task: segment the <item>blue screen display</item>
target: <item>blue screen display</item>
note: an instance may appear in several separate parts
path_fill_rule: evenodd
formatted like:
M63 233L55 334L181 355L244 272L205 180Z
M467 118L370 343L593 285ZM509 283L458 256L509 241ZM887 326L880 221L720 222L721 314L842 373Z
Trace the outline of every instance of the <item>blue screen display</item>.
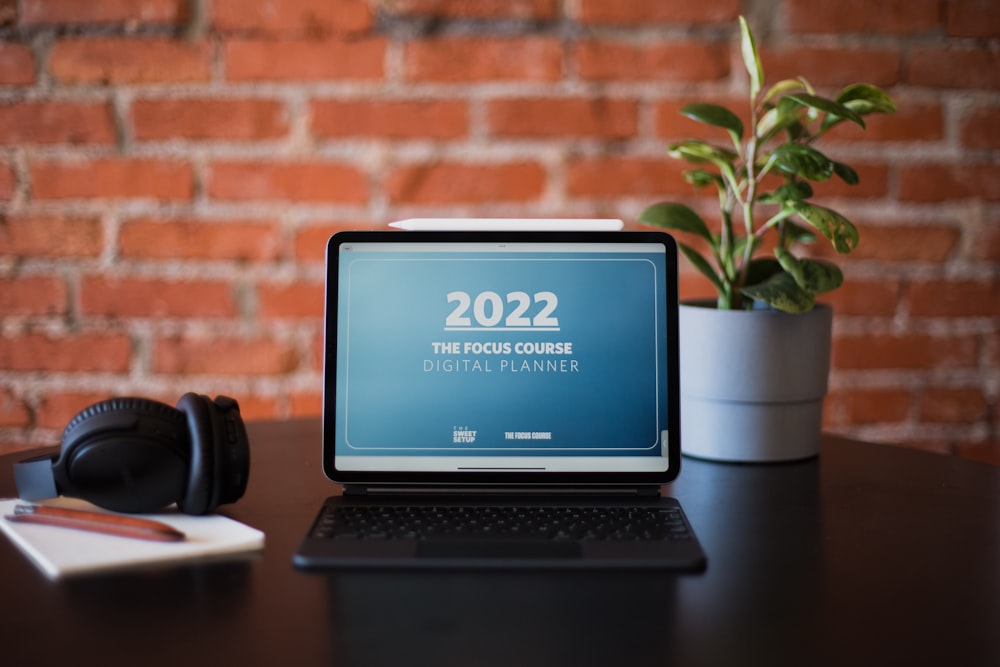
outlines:
M337 456L662 456L667 400L664 250L656 244L537 246L443 245L415 250L410 244L356 244L341 246L338 260L335 398Z

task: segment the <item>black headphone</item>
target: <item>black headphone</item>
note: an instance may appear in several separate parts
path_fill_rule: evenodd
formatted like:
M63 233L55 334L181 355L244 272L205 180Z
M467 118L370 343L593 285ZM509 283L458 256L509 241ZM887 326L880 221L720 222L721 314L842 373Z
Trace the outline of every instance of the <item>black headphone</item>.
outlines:
M128 397L105 400L84 409L71 420L64 431L59 455L37 457L14 464L15 481L19 496L26 501L62 495L79 498L113 511L136 513L154 512L176 502L179 511L197 516L211 512L220 504L236 502L245 492L249 470L249 448L247 435L236 400L221 395L213 399L192 392L180 397L176 408L149 399Z

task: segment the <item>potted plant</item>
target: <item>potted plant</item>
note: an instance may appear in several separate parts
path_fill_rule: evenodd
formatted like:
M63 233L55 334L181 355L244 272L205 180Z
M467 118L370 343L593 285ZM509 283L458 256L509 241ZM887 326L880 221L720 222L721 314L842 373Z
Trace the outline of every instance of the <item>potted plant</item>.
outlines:
M726 131L732 144L721 146L702 140L686 140L669 146L669 154L690 164L683 177L696 188L714 188L718 195L719 225L716 232L691 208L679 202L661 202L646 208L638 218L643 223L679 232L700 244L678 243L683 256L715 286L716 301L682 303L680 317L682 429L682 449L688 455L717 460L750 461L792 460L815 456L819 450L823 398L827 388L832 321L831 307L816 304L816 295L839 287L844 275L834 262L800 255L800 245L825 237L838 253L849 253L859 242L859 231L843 214L811 202L814 183L837 178L852 186L859 181L855 169L820 152L815 146L831 129L844 122L865 126L865 115L895 112L895 104L883 90L868 84L847 85L834 99L819 95L805 78L783 80L765 88L764 74L754 37L744 17L739 17L741 53L749 78L748 124L734 111L718 104L696 103L682 108L683 115Z

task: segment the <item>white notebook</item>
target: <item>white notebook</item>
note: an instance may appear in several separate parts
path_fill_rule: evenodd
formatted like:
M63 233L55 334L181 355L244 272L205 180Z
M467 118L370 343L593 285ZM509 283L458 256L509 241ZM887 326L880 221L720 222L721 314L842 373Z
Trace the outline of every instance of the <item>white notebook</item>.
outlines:
M146 564L170 562L260 550L264 543L264 533L232 519L219 515L195 516L187 515L173 509L155 514L133 515L165 523L184 533L187 539L177 542L161 542L109 535L53 526L8 521L1 517L13 513L15 505L25 503L17 499L0 499L0 529L50 578L54 579L87 573ZM104 511L84 501L59 497L41 504L95 511Z

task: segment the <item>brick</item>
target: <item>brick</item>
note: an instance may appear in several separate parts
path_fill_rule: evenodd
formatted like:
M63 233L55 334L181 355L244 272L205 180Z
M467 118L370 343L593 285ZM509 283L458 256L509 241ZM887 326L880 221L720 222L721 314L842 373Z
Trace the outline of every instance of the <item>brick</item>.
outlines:
M212 26L221 31L240 31L267 34L290 34L317 37L338 33L356 33L368 30L373 24L372 12L366 0L212 0L210 8Z
M281 413L276 399L272 397L248 394L239 397L239 403L241 416L245 420L250 420L273 419L285 416Z
M155 373L174 375L272 376L293 372L298 366L298 355L292 345L269 337L247 339L212 336L206 339L160 339L155 341L153 347L153 369Z
M592 81L632 81L641 80L687 82L722 80L730 74L730 53L728 44L696 41L677 41L647 45L597 40L581 42L574 51L577 70L582 79Z
M910 414L912 399L911 393L904 389L853 389L843 393L839 402L841 411L841 423L845 425L859 425L897 423L905 422Z
M978 89L995 90L1000 87L1000 51L984 47L949 47L928 46L914 48L909 57L904 79L906 83L916 86L951 89Z
M207 221L187 219L137 218L123 221L118 235L119 253L124 257L159 259L187 259L251 261L267 261L277 259L281 250L280 232L274 224L240 219Z
M1000 280L995 278L991 280L955 280L917 281L911 285L908 296L910 315L918 317L924 316L965 317L1000 317Z
M114 333L77 333L60 336L49 336L38 333L32 333L10 338L0 338L0 367L8 371L95 372L122 373L129 369L131 354L131 342L127 335Z
M296 282L291 284L261 284L257 286L258 314L263 319L284 318L303 318L319 320L323 317L325 305L325 292L323 283Z
M940 103L926 103L896 98L897 110L896 114L872 115L864 117L865 129L852 122L842 122L826 134L824 141L832 142L849 141L882 142L901 141L924 142L938 141L944 139L944 112Z
M385 139L454 139L467 136L469 131L469 104L463 100L443 100L431 99L409 100L315 100L311 106L312 128L315 136L326 138L348 138L361 137Z
M32 197L39 200L52 199L108 198L115 199L142 198L179 201L192 199L193 193L193 171L191 165L180 161L136 158L102 158L88 161L84 160L35 162L29 165Z
M902 74L901 54L898 50L860 47L845 49L822 47L790 47L776 50L762 47L760 57L769 82L803 77L816 87L842 87L860 81L883 87L890 87L900 82Z
M16 175L9 165L0 163L0 200L8 200L12 198L17 187L17 179Z
M29 85L34 83L36 74L36 64L34 56L30 48L22 44L11 42L1 42L0 47L0 85Z
M299 392L289 395L290 405L290 417L306 417L322 415L323 407L323 397L321 392Z
M804 33L868 33L907 34L922 33L937 30L940 23L940 0L881 0L875 3L868 0L785 0L784 4L790 31Z
M1000 8L994 0L951 0L945 4L945 22L946 31L949 36L960 37L993 38L1000 37Z
M485 19L508 18L528 20L550 20L556 18L559 12L557 0L477 0L473 3L466 0L395 0L382 8L383 11L396 15L462 19Z
M876 260L880 262L915 262L942 263L955 253L962 234L958 228L941 226L907 225L868 226L860 224L861 239L856 249L852 251L851 257L857 259Z
M111 398L107 394L92 392L52 392L45 395L39 403L37 410L37 426L54 430L63 431L70 421L85 408L96 403Z
M847 183L835 176L824 182L812 183L815 194L815 201L822 202L827 197L868 199L885 197L889 191L889 167L883 164L863 164L852 161L848 158L848 163L858 174L859 182L852 185ZM835 154L829 153L832 157L837 158Z
M10 144L112 144L115 140L115 131L109 106L104 103L62 102L16 102L18 103L0 105L0 142Z
M600 24L637 26L645 26L652 23L687 24L726 23L734 23L740 12L741 4L740 0L701 0L697 2L665 2L661 0L630 0L626 2L609 2L605 0L581 0L579 15L580 23L589 25Z
M26 402L11 389L0 390L0 428L13 428L30 426L32 422L32 415Z
M963 146L980 149L1000 149L1000 106L973 108L965 118L961 130L961 141Z
M347 164L316 162L281 163L269 161L265 162L218 162L211 165L208 192L212 198L226 200L275 200L315 202L365 203L368 197L368 187L366 175L355 167Z
M312 369L318 373L322 373L324 368L325 340L322 332L318 332L313 338L311 347L313 362Z
M247 98L219 100L205 99L172 99L136 100L130 109L136 140L205 139L240 140L249 139L272 139L287 135L289 118L284 104L278 101Z
M1000 261L1000 214L992 219L975 225L969 233L970 239L967 252L969 257L977 260Z
M832 366L836 369L859 370L890 369L907 369L911 370L973 368L978 364L978 342L976 337L963 335L947 336L935 336L924 334L855 334L835 336L832 348Z
M434 164L405 166L391 171L386 178L385 191L390 200L395 203L425 204L530 201L540 198L545 188L546 174L542 166L534 162L519 162L493 165L452 163L446 162Z
M1000 165L990 163L973 164L966 161L958 165L928 164L917 166L905 166L899 169L899 199L904 201L925 202L938 202L963 199L980 199L988 201L1000 201Z
M67 312L68 298L67 286L59 279L54 277L21 277L10 279L0 278L0 313L7 315L48 315Z
M624 139L636 136L638 129L638 101L629 99L590 98L578 97L566 99L502 99L489 102L486 111L486 115L490 133L500 137L582 137L612 139Z
M194 42L156 38L69 38L55 43L50 54L49 69L55 80L64 83L87 83L111 85L133 83L170 83L208 81L211 76L212 47L208 42Z
M223 45L223 52L226 65L226 78L231 81L266 81L378 80L384 76L387 42L383 39L360 39L351 41L291 40L230 40Z
M237 312L233 288L226 282L207 280L182 280L130 278L112 278L101 276L85 277L81 282L79 299L81 312L86 315L96 315L110 317L234 317Z
M297 262L321 262L325 260L326 249L330 236L339 231L354 230L366 230L375 228L371 221L360 221L356 222L330 222L311 225L298 230L294 240L294 255Z
M524 81L547 82L557 81L562 74L562 46L558 39L545 37L505 38L476 38L456 37L407 42L404 47L403 66L405 80L413 82L428 82L471 83L489 81Z
M666 157L662 159L651 159L624 157L578 158L567 165L566 187L569 194L580 197L600 197L690 195L694 193L694 188L683 180L682 172L688 168L683 162Z
M919 407L920 417L923 422L936 423L964 423L985 421L989 419L990 409L986 396L981 388L929 388L920 396Z
M741 118L745 126L750 125L749 113L745 108L747 103L743 97L724 97L706 95L695 97L682 97L658 101L654 106L655 132L657 137L668 140L697 139L719 142L728 148L732 146L727 130L699 122L691 119L681 113L682 108L691 103L711 103L724 106Z
M103 224L99 218L55 215L36 215L10 214L0 225L0 255L23 257L31 256L52 257L97 257L103 249L105 236Z
M25 25L49 24L54 25L110 23L144 24L155 23L179 23L187 18L186 0L106 0L83 2L76 0L23 0L20 16L20 22Z
M683 301L689 301L707 299L714 301L717 297L717 293L709 281L700 272L696 272L685 262L679 271L678 286L679 298Z
M820 301L833 305L835 315L874 317L893 317L896 312L901 290L899 279L863 280L852 279L849 275L842 286L834 291L821 295Z

